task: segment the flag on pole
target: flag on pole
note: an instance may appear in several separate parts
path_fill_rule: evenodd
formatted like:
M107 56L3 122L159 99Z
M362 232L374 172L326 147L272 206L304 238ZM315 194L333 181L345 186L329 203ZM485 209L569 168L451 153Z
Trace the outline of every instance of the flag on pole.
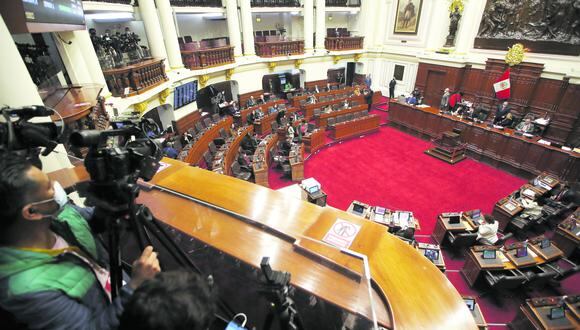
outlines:
M510 69L508 68L493 85L497 98L501 100L510 98L510 91L511 87L510 82Z

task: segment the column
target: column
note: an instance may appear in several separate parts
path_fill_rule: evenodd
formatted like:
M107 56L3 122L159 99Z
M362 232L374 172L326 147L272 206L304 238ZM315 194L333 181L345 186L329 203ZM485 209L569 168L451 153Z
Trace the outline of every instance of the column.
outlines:
M168 60L168 65L173 69L183 68L183 64L177 34L175 23L173 17L173 11L169 0L155 0L157 7L158 16L160 24Z
M375 25L377 28L372 35L374 36L374 41L375 42L371 43L370 37L366 37L371 35L370 32L360 36L365 36L365 40L366 38L370 39L364 43L369 45L365 48L370 48L374 46L379 47L383 45L385 37L386 29L386 24L385 13L387 13L387 6L385 2L387 0L379 0L378 10L374 11L371 11L370 15L373 16L374 20L376 23ZM359 13L360 16L363 13Z
M239 0L242 26L243 43L244 53L245 56L255 55L254 35L253 32L253 22L252 18L250 0Z
M325 16L325 0L316 0L316 46L315 46L317 50L325 50L326 25L325 24L326 17Z
M226 16L229 35L230 45L234 47L234 56L237 57L242 55L241 43L239 18L238 17L237 0L226 0Z
M73 31L67 31L65 32L55 32L59 37L55 37L53 38L57 47L62 60L66 68L66 70L73 84L81 84L92 83L92 77L89 72L80 46L76 39ZM63 40L71 43L69 44L63 41Z
M91 41L90 36L87 30L79 30L72 32L74 39L72 46L76 44L76 46L80 51L83 57L84 63L86 64L86 68L89 73L91 77L91 82L98 84L103 85L103 89L100 95L104 97L107 97L111 95L106 83L98 58Z
M139 8L145 29L152 57L167 59L167 53L164 44L163 36L157 11L155 7L154 0L139 0ZM170 70L170 65L165 65L166 70Z
M304 26L303 31L304 29L304 39L305 51L308 52L312 50L314 46L313 43L314 25L313 0L304 0L303 8Z
M361 36L365 36L364 44L366 49L372 48L374 45L374 37L378 31L376 30L375 25L375 19L377 15L380 15L386 12L381 12L376 10L375 4L373 0L362 0L361 7L361 12L358 14L361 16L362 22L360 22ZM381 18L384 19L384 16Z
M0 40L4 40L3 45L2 52L0 52L0 71L4 77L0 81L0 104L12 107L18 107L32 105L43 105L42 100L21 56L2 17L0 15ZM41 160L43 165L43 171L49 172L66 167L72 167L63 146L59 145L55 150L59 153L53 152L46 157L41 156ZM50 121L49 116L32 120L40 123Z
M480 23L483 15L486 3L478 1L470 1L464 0L464 9L458 28L455 47L457 53L461 53L463 54L468 53L473 46L475 38L478 32Z
M436 0L433 4L432 10L430 15L430 19L439 23L435 24L430 24L429 29L427 34L426 45L427 50L436 50L442 48L445 43L449 28L449 2L445 0Z

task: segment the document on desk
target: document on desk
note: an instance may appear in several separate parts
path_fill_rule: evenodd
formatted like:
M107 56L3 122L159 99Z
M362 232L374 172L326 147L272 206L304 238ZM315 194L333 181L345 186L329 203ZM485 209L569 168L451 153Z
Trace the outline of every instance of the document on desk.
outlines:
M361 226L339 218L331 227L322 240L327 243L334 246L341 248L349 248L352 243L360 230Z
M510 262L510 260L505 256L504 252L500 251L498 251L497 256L498 254L499 258L503 263Z
M158 173L171 166L170 164L160 161L159 163L160 165L156 173Z

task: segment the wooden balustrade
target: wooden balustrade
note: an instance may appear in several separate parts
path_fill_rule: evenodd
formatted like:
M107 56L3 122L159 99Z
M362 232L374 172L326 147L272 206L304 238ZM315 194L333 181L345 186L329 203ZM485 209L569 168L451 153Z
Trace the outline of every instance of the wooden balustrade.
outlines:
M338 51L347 50L362 49L364 45L364 37L325 37L325 48L328 50Z
M170 0L170 2L171 6L186 7L220 7L223 5L222 4L221 0Z
M311 104L302 105L301 108L305 117L308 121L314 114L314 109L322 109L327 106L330 105L340 104L347 100L351 103L356 102L357 104L361 104L365 103L364 96L360 95L355 97L354 95L350 97L338 98L333 100Z
M185 160L187 163L196 165L200 162L204 154L209 148L208 144L216 138L220 136L220 128L226 130L230 128L233 122L232 117L225 117L220 121L216 124L213 125L205 131L203 133L199 139L194 143L189 151L187 156Z
M273 0L252 0L251 2L251 6L254 7L300 7L300 1L296 0L279 0L275 1Z
M118 97L125 97L140 94L154 87L159 85L168 80L165 72L164 59L150 59L132 65L103 71L107 85L113 96Z
M99 2L110 3L123 4L130 5L132 0L91 0L89 1Z
M352 93L355 89L355 87L353 87L347 86L347 87L340 89L333 90L316 93L312 94L313 95L318 99L320 99L320 97L324 97L331 96L338 94L348 94ZM300 107L301 106L301 102L299 101L307 100L310 95L310 94L302 94L304 95L295 96L292 100L292 105L296 107ZM326 83L323 84L325 85L320 85L318 89L322 90L326 87Z
M182 50L181 53L184 64L186 67L192 70L196 70L223 65L235 62L234 55L233 46L207 49L189 50Z
M255 47L257 55L261 57L273 57L280 56L295 55L304 54L304 40L297 40L295 41L279 41L259 42L255 42Z

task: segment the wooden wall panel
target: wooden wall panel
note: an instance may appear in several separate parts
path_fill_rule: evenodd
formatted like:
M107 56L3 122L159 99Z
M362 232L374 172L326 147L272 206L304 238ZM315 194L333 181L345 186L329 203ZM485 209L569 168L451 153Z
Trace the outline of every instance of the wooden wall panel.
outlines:
M511 97L510 102L514 115L523 116L529 113L539 116L551 115L551 124L543 135L547 138L560 143L566 142L570 143L579 139L580 129L580 107L577 102L580 98L580 85L569 84L568 79L559 80L540 78L544 68L543 64L531 63L523 63L511 68ZM438 107L444 88L449 88L453 91L463 91L465 99L480 104L494 112L497 105L501 103L495 96L493 85L508 67L504 60L489 59L484 70L472 68L470 64L460 68L424 63L420 63L415 87L419 88L425 96L425 103Z
M191 113L183 117L177 121L177 128L178 134L182 134L188 130L189 128L193 128L196 122L200 120L201 116L201 111L198 110Z

